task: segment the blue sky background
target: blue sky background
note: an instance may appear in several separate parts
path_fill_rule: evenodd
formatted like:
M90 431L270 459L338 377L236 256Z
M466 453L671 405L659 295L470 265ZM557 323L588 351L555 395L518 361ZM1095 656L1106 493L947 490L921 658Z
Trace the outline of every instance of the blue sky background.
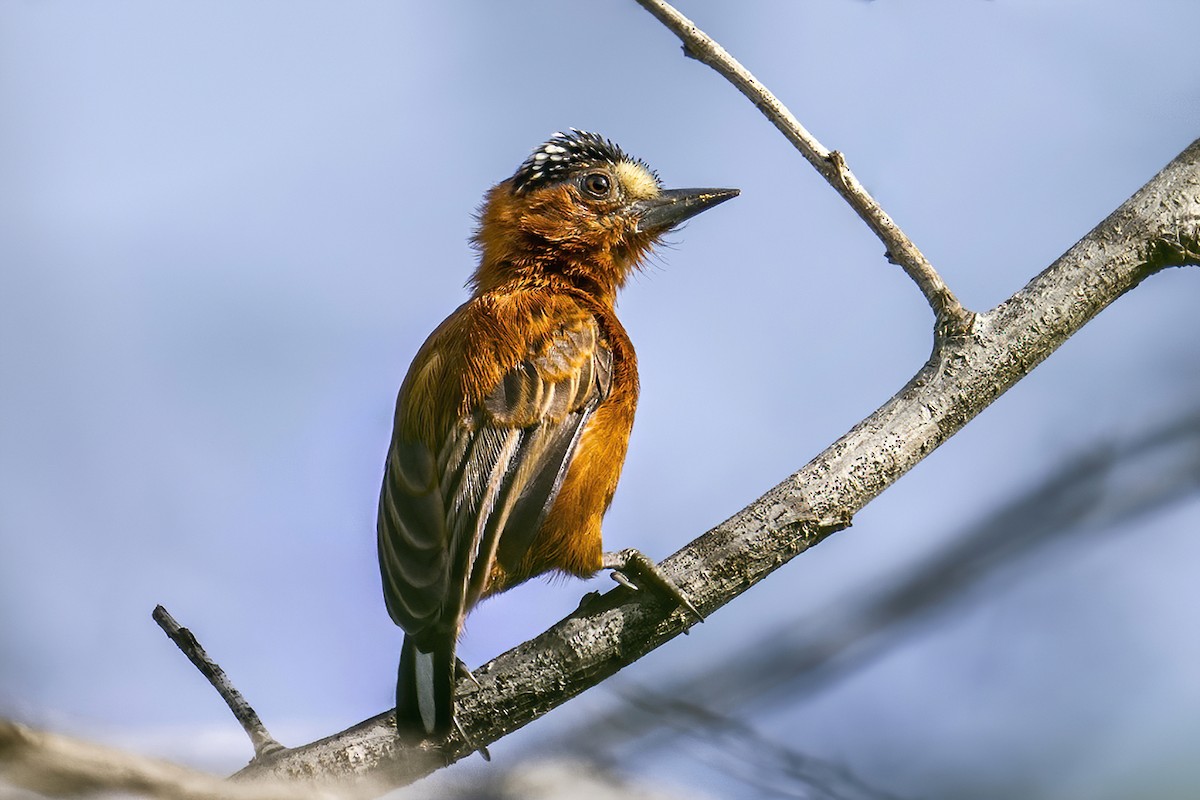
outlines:
M668 186L739 186L743 196L691 222L624 292L619 309L642 360L643 398L624 477L606 524L606 543L664 557L783 479L896 391L929 355L931 316L921 296L857 219L752 106L709 69L681 57L676 39L633 3L9 2L0 10L0 714L231 771L251 752L216 696L148 617L159 602L195 631L281 740L293 745L345 727L390 706L399 640L380 599L374 548L374 510L397 386L423 337L465 297L472 214L486 187L508 176L550 132L571 126L602 132L654 166ZM679 6L765 82L827 147L836 148L971 308L984 311L1019 289L1200 134L1200 5L1188 0L681 2ZM975 797L1024 775L1044 797L1121 797L1153 780L1164 795L1199 783L1200 639L1196 634L1199 504L1193 499L1110 535L1046 555L993 583L968 606L803 707L755 716L757 727L904 795L970 777ZM621 677L645 685L704 666L783 618L838 603L952 538L961 527L1048 473L1066 456L1193 405L1200 389L1196 275L1171 270L1127 295L837 535ZM554 623L588 590L612 585L601 579L533 583L485 605L470 620L460 655L476 665ZM492 750L509 763L563 726L616 702L600 687ZM686 750L630 767L683 785L702 781Z

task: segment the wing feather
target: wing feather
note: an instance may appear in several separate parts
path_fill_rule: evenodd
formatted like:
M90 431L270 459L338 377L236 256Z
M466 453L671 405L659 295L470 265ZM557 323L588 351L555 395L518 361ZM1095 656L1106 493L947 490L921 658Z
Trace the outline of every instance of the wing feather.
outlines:
M576 312L529 345L528 356L508 369L471 412L454 422L440 442L403 441L398 428L388 456L379 513L379 547L388 609L395 621L413 635L434 627L459 626L462 614L487 591L495 563L511 573L517 570L559 490L585 425L612 388L612 354L591 315ZM432 380L436 369L421 369L420 378Z
M394 621L406 629L420 629L439 614L443 589L448 577L449 555L445 550L446 524L442 501L435 476L432 454L423 445L393 440L386 465L383 490L380 499L378 548L388 610Z

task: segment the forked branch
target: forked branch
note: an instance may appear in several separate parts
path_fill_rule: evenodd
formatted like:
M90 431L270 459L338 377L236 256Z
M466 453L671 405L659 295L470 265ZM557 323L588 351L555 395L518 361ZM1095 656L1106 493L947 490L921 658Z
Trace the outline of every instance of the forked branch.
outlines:
M970 421L1109 304L1150 275L1166 267L1198 264L1200 253L1200 139L1063 256L997 308L977 318L971 337L951 338L896 395L806 465L749 506L665 560L660 566L707 616L805 550L846 525L861 508ZM460 680L457 695L461 723L474 742L487 745L532 721L685 631L692 621L688 614L619 588L598 597L586 597L580 608L545 632L473 671L479 686ZM241 776L377 775L382 770L398 784L414 780L439 766L426 750L398 750L391 711L317 742L256 761ZM457 740L447 760L466 757L472 746Z
M1197 265L1200 247L1200 141L1195 142L1075 246L992 312L976 315L963 308L920 253L861 188L838 155L819 145L778 101L720 47L662 1L637 0L684 38L688 53L711 64L742 89L868 223L925 294L938 317L938 345L933 356L896 395L806 465L749 506L665 560L661 567L705 615L711 614L800 553L846 525L861 508L959 430L1114 300L1166 266ZM459 720L473 742L485 746L538 718L685 631L692 621L687 613L619 587L602 596L585 597L579 608L547 631L473 671L478 684L462 681L457 688ZM385 778L394 785L409 782L473 751L461 738L450 743L446 754L398 748L390 710L315 743L259 758L237 776L342 779Z

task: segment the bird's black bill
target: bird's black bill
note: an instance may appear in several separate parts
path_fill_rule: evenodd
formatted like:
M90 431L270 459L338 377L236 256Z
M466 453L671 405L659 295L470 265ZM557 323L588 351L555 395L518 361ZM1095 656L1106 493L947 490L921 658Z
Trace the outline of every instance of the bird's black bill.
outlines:
M707 188L705 189L679 189L665 190L656 198L636 202L634 209L637 219L637 232L658 233L664 232L703 211L740 194L739 189L725 189Z

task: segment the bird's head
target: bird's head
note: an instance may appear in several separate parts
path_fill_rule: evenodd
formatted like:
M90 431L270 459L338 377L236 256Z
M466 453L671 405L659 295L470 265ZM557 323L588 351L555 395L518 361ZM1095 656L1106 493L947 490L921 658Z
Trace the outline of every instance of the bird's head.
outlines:
M557 133L536 149L511 177L492 188L484 200L474 241L482 256L471 282L477 291L486 291L511 282L538 281L554 273L610 300L662 235L699 212L740 194L737 189L663 189L655 172L645 163L628 155L612 142L596 134L572 129L570 133Z

